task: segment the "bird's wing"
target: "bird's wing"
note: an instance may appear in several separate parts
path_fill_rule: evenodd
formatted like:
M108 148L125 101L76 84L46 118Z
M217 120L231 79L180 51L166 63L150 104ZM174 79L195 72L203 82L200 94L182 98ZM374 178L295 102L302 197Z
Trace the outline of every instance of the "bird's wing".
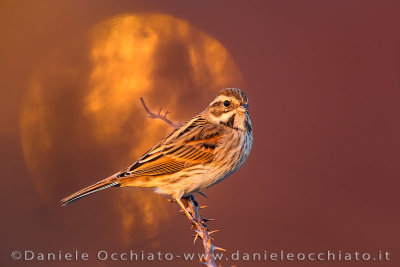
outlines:
M117 174L116 178L126 178L142 176L156 176L170 174L178 172L190 166L210 164L214 157L214 151L217 147L219 143L223 129L217 125L210 124L201 117L195 117L174 131L166 138L147 152L137 161L131 166Z

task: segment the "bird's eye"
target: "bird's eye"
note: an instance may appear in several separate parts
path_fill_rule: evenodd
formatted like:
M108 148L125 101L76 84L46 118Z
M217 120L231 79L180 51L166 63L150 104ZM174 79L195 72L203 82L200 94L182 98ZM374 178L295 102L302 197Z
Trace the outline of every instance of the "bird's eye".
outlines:
M226 100L225 99L224 104L225 107L229 107L230 105L230 101Z

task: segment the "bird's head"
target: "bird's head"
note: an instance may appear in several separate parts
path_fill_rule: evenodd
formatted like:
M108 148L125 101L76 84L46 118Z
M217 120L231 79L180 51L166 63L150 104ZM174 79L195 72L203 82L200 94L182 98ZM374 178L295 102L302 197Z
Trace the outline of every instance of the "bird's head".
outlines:
M227 88L220 91L216 97L210 104L204 112L208 118L210 122L218 124L222 124L228 127L232 128L236 130L247 131L251 132L252 131L250 119L248 112L248 100L246 95L241 89L233 88Z

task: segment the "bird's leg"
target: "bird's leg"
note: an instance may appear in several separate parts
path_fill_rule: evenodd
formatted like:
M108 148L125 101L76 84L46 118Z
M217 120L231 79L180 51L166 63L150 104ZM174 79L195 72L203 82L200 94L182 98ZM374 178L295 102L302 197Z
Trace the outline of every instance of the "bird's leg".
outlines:
M175 197L176 202L181 206L182 210L183 210L190 221L194 221L194 218L192 214L188 211L186 207L182 201L183 200L179 197Z
M189 200L190 198L196 208L197 207L199 206L197 201L194 195L190 195L189 198Z
M199 204L198 204L197 200L194 195L191 195L188 197L191 202L193 205L193 207L192 207L194 215L193 215L195 220L200 223L205 227L207 227L206 221L202 218L199 212L200 208Z

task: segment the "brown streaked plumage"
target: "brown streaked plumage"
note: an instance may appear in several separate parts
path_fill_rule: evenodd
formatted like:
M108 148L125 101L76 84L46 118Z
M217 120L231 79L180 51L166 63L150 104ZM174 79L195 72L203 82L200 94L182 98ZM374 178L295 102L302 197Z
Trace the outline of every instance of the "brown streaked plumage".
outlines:
M244 163L248 156L252 145L252 128L248 110L248 99L242 90L234 88L228 88L221 91L205 110L172 132L147 152L129 167L93 185L83 189L61 200L63 206L95 192L111 187L123 187L127 186L155 188L158 193L172 195L185 211L181 201L181 197L188 196L196 192L200 192L221 181L235 171Z

